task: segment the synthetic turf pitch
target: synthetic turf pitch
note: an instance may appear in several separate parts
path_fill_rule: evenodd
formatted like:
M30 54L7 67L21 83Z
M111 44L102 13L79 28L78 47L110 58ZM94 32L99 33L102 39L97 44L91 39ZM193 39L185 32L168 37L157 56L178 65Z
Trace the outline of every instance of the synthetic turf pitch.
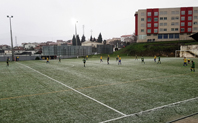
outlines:
M183 62L182 58L161 58L162 65L154 63L153 58L145 58L145 64L142 64L140 59L136 60L132 57L122 57L122 65L118 65L115 59L110 57L110 65L107 65L106 58L102 57L104 62L100 63L99 58L89 58L86 63L86 67L83 66L82 58L76 59L62 59L60 64L57 60L51 60L48 65L45 60L37 61L28 61L10 62L10 66L8 68L5 62L0 62L0 100L1 104L0 109L0 122L86 122L114 122L155 123L170 121L186 115L194 113L198 111L198 101L196 97L198 97L198 76L197 72L193 73L190 72L190 65L183 67ZM195 61L195 66L198 62L198 59L190 59ZM192 120L196 120L196 115Z

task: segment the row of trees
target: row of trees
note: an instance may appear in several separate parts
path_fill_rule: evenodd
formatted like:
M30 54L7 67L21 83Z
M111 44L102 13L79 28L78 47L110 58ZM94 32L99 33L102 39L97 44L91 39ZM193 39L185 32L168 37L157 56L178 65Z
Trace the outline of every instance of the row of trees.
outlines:
M84 35L82 36L81 41L78 34L75 38L75 34L74 36L73 34L72 43L75 47L77 45L80 46L84 41L85 43L86 39ZM103 39L102 41L102 37L101 32L98 37L98 39L95 39L95 36L93 39L91 35L90 40L90 41L95 42L102 43ZM77 37L77 41L76 39ZM76 43L77 43L78 44L76 44Z

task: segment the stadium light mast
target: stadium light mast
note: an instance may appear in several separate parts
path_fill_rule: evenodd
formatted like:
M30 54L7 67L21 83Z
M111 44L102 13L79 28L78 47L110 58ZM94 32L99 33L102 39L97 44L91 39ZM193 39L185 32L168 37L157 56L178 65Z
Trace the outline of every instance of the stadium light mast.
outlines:
M14 57L13 44L12 32L11 19L12 18L14 17L12 16L8 16L7 14L7 18L9 18L10 24L10 29L11 41L12 54L12 61L14 61Z

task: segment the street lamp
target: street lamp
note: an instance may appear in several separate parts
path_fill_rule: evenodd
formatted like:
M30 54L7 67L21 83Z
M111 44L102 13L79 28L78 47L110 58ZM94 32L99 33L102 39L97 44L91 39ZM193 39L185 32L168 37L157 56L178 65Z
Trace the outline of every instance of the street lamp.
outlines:
M12 32L11 19L12 18L14 17L12 16L8 16L7 14L7 18L9 18L10 24L10 29L11 41L12 53L12 61L14 61L14 57L13 44Z
M76 25L78 22L77 20L75 23L75 31L76 43L76 47L77 45L77 29Z

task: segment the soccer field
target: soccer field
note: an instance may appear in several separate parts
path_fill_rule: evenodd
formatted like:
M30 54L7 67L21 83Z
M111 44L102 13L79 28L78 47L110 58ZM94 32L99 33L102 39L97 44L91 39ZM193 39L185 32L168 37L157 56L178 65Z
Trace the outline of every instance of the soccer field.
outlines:
M110 64L107 65L106 56L101 64L98 58L89 58L86 63L86 67L83 66L82 58L74 59L62 59L60 64L57 60L51 60L47 65L45 60L33 61L28 61L10 62L10 66L8 68L5 62L0 62L0 123L11 123L32 122L36 123L43 122L58 123L62 122L67 123L96 123L100 122L127 123L163 123L194 113L198 112L198 73L190 71L191 63L187 67L183 67L183 58L161 58L162 64L156 64L151 57L145 58L145 64L141 63L140 59L136 60L132 57L122 57L122 64L120 65L116 62L115 58L110 58ZM198 116L194 116L187 119L198 122ZM198 59L190 59L195 62L195 66L198 63Z

